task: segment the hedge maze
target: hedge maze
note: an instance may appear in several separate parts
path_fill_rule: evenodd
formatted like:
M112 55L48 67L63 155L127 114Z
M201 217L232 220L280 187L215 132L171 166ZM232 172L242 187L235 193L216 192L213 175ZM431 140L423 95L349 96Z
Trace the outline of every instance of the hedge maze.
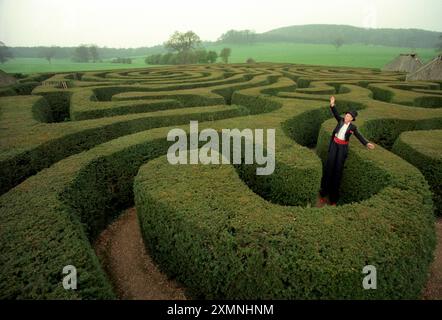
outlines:
M434 227L435 215L441 215L442 147L442 83L404 82L405 75L375 70L263 63L259 64L177 66L132 70L30 76L32 92L8 87L0 100L0 297L10 299L101 299L116 298L111 284L92 248L94 239L125 208L136 205L145 244L161 269L184 284L191 298L268 299L396 299L419 298L426 281L436 242ZM254 165L170 165L165 157L168 149L167 133L173 128L181 128L188 133L190 120L198 120L200 128L276 129L276 169L271 176L256 176ZM361 132L379 147L369 152L353 137L343 179L341 200L337 207L315 208L328 143L335 121L328 107L330 94L336 95L338 111L343 112L350 107L359 110L357 124ZM64 290L62 268L67 265L76 266L78 274L78 290ZM377 269L377 290L364 290L362 268L373 264Z

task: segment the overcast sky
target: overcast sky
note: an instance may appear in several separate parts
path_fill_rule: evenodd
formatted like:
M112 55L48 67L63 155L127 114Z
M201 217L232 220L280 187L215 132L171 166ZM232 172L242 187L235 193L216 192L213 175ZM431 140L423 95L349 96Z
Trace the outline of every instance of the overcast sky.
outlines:
M0 0L0 40L9 46L24 46L47 45L72 46L95 43L100 46L117 47L133 47L150 46L163 43L175 31L193 30L204 40L216 40L221 34L230 29L250 29L260 33L284 26L308 24L345 24L362 27L381 28L417 28L435 31L442 31L442 0L272 0L266 1L254 0L77 0Z

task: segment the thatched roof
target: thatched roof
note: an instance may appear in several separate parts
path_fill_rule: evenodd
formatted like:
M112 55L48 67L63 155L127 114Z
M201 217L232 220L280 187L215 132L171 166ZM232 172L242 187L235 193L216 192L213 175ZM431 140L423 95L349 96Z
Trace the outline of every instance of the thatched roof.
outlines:
M9 75L5 72L1 70L0 71L0 87L2 86L6 86L17 83L16 79L13 77Z
M418 69L423 66L422 62L420 60L417 55L418 54L401 54L385 66L382 70L385 71L394 71L411 73L416 71Z
M439 55L439 56L435 58L417 70L413 73L408 75L406 79L407 80L428 80L432 81L437 80L442 80L442 55Z

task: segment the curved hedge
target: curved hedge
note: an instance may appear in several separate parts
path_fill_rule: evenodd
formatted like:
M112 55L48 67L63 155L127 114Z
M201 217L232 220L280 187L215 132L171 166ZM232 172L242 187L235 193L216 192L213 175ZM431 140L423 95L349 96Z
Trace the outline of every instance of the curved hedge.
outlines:
M33 96L0 98L1 117L0 156L3 194L0 198L0 298L33 298L106 299L116 296L91 247L96 236L125 208L133 205L135 195L146 242L165 271L184 281L193 297L266 298L416 298L424 284L435 241L430 190L423 176L416 168L380 147L371 153L352 141L343 182L342 206L313 209L322 172L322 162L334 123L327 107L328 91L335 90L340 112L349 107L359 109L358 127L367 137L386 146L405 130L442 129L442 109L412 108L373 100L368 85L381 81L398 82L397 75L368 70L269 64L183 67L57 75L51 80L68 81L72 86L65 90L46 86L34 89ZM272 176L255 176L253 166L169 166L162 157L170 144L166 139L169 130L178 127L188 131L189 120L200 120L199 129L248 128L276 128L276 169ZM79 290L72 292L61 289L62 266L74 264L79 272ZM369 263L378 266L378 290L361 291L362 267ZM134 186L134 178L144 162L150 162L140 170ZM71 121L51 123L64 120L66 113Z
M5 155L0 155L0 194L8 190L36 172L68 156L88 149L96 145L120 136L149 129L168 125L185 123L191 120L205 121L238 116L248 114L248 110L243 107L233 105L231 106L215 106L185 109L180 112L173 110L167 110L151 113L139 114L120 118L114 117L108 121L102 120L87 122L80 126L69 123L64 123L57 128L53 127L47 131L45 126L39 126L37 130L31 127L34 136L28 138L20 148L12 149ZM40 100L34 101L33 109L47 106ZM25 124L31 124L36 122L30 119ZM11 132L16 132L21 127L16 127ZM8 123L13 127L18 123Z
M2 219L2 227L0 231L2 259L2 265L0 294L1 298L114 298L111 287L95 257L87 240L92 240L114 217L120 205L130 205L132 180L140 164L149 159L165 153L170 143L165 138L170 128L161 128L148 131L114 140L60 161L30 178L0 197L0 215ZM64 291L61 286L61 267L70 264L76 266L80 277L79 282L80 290L73 292ZM27 251L30 245L33 249L31 253ZM25 231L32 228L31 233Z
M435 242L431 201L431 195L425 182L416 169L396 159L406 174L390 181L389 185L367 200L339 208L309 209L272 205L251 192L239 179L234 169L228 166L172 166L162 157L143 166L135 180L134 189L136 203L143 235L147 245L154 258L167 273L184 283L193 297L213 299L341 299L417 298L426 280L426 271L431 260ZM363 290L361 270L367 264L376 265L379 274L377 290ZM368 167L358 168L354 169L364 178L375 184L380 183L389 174L380 168L379 179L373 181L367 173ZM416 179L412 187L421 189L419 193L404 187L403 180Z
M400 135L393 146L392 151L418 168L423 173L429 184L433 193L433 198L435 205L435 211L438 216L442 215L442 138L442 130L428 130L426 131L419 131L405 132Z
M373 98L378 100L410 106L429 108L438 108L442 107L442 96L431 94L430 90L424 91L416 91L413 89L430 89L437 90L440 88L438 83L430 83L414 82L412 83L387 83L371 84L367 87L373 92Z

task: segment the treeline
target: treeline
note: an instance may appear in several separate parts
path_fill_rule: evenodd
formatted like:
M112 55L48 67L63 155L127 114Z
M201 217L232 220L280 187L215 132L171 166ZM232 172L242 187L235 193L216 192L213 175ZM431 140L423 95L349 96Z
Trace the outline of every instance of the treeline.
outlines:
M111 63L128 64L132 64L132 59L130 58L125 58L117 57L119 58L112 59Z
M440 48L440 32L436 32L417 29L374 29L362 28L344 25L301 25L299 26L292 26L275 29L264 33L258 34L251 30L230 30L220 36L217 41L218 43L233 44L251 45L257 42L263 43L274 42L304 43L313 44L331 44L339 47L344 44L354 44L377 45L410 48Z
M36 47L9 47L9 51L10 51L13 57L20 58L42 58L42 53L47 50L51 50L51 48L55 48L55 53L53 57L55 59L70 59L74 56L76 51L78 47L70 47L48 46L38 46ZM111 59L117 57L123 58L127 58L137 56L146 56L146 54L152 54L164 52L164 49L162 45L150 47L130 48L119 48L97 47L99 55L101 59Z
M81 45L75 49L72 57L72 61L77 62L101 62L100 55L98 51L98 47L95 45Z
M439 43L440 32L436 32L417 29L372 29L341 25L303 25L299 26L294 26L279 28L257 35L255 40L261 42L287 42L298 43L321 44L330 44L333 40L338 38L343 40L347 44L381 45L386 46L410 48L437 48Z
M221 43L236 44L250 44L248 45L255 43L258 39L258 34L255 32L251 30L229 30L218 38L217 42Z
M191 50L184 52L173 53L171 52L163 54L156 54L148 56L145 60L145 64L156 65L166 65L185 64L208 63L215 63L218 57L217 52L213 51L206 51L204 48L199 50Z

